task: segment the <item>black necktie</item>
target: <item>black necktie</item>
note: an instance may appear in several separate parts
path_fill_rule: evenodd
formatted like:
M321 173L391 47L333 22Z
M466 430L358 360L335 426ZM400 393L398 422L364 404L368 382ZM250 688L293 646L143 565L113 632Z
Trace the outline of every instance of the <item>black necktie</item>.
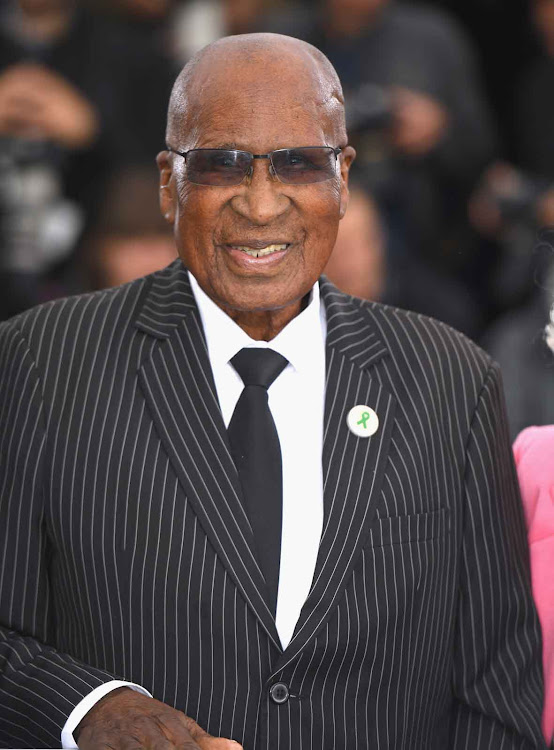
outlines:
M268 403L268 389L289 362L275 351L263 348L244 348L230 360L245 386L237 403L228 428L228 433L232 455L238 471L248 514L254 534L257 558L266 581L269 595L270 608L275 616L279 576L282 518L282 466L280 445L276 428Z

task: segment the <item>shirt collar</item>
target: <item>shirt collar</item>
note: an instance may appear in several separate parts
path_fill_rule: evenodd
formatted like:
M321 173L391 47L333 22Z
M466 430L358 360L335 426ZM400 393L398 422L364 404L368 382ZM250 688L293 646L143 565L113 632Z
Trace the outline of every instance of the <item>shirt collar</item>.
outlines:
M209 356L213 367L225 366L237 352L246 347L270 348L284 356L296 371L301 372L309 371L317 360L316 353L324 350L326 323L324 307L321 303L318 282L312 287L308 304L276 337L269 342L254 340L237 324L202 290L194 276L189 272L191 287L196 301L205 333Z

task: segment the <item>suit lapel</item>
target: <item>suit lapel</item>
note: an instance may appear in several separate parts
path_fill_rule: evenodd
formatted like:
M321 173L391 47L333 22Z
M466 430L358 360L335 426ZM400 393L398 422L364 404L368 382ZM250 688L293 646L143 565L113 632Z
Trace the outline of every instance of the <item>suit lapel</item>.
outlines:
M324 502L324 526L311 590L302 610L292 639L284 653L265 596L265 583L253 553L254 545L252 531L241 502L239 484L217 398L203 332L186 271L179 260L162 273L155 275L143 298L135 325L159 340L159 344L140 368L139 379L151 415L168 455L206 533L248 604L281 654L274 668L275 674L294 659L323 626L344 590L368 535L384 473L394 418L395 399L377 378L371 378L371 368L389 352L361 308L323 279L320 291L327 315L326 381L323 454ZM379 429L371 438L358 438L350 432L345 422L349 410L359 403L373 408L379 416Z
M237 473L229 451L226 431L217 398L203 332L186 272L179 261L162 274L156 276L147 294L137 319L137 326L160 340L151 357L144 362L139 371L139 379L148 407L166 451L204 530L239 589L277 648L281 648L274 621L265 599L265 583L253 553L254 545L252 531L241 501Z
M278 672L294 659L323 626L345 587L367 538L383 476L394 419L395 399L370 372L373 365L388 353L377 332L371 329L369 318L357 306L324 279L321 285L321 293L327 316L326 379L323 456L324 502L324 524L311 591L303 607L291 642L275 665L274 673ZM379 430L370 438L357 437L347 428L346 417L351 407L362 404L373 408L379 416Z

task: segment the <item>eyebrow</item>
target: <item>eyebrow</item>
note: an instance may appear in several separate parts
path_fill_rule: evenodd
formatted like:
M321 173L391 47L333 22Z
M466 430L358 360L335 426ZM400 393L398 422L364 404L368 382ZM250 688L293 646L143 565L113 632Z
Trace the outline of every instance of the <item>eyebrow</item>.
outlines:
M206 145L198 146L194 146L192 150L198 149L204 150L209 149L214 150L237 150L242 151L247 150L240 147L234 142L224 142L222 143L218 143L215 145L204 146Z
M231 150L246 150L242 148L239 148L235 142L226 142L222 144L216 147L216 148L220 149Z

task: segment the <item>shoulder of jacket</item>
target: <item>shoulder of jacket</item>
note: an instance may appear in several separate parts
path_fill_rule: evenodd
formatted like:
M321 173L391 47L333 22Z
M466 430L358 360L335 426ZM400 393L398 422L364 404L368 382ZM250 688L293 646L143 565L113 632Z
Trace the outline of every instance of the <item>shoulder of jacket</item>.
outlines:
M451 363L457 360L471 362L474 367L481 371L484 377L489 370L497 366L489 354L463 333L441 321L422 314L377 302L368 301L351 298L354 305L358 306L363 313L369 317L373 325L377 327L384 342L390 350L399 353L406 352L408 345L418 352L427 352L437 362L447 361Z
M149 277L144 277L118 287L108 288L96 291L59 298L40 304L21 313L0 324L0 330L17 330L25 337L31 334L34 329L48 323L49 320L63 321L76 316L87 321L92 315L101 317L111 308L121 308L134 303L147 283Z

